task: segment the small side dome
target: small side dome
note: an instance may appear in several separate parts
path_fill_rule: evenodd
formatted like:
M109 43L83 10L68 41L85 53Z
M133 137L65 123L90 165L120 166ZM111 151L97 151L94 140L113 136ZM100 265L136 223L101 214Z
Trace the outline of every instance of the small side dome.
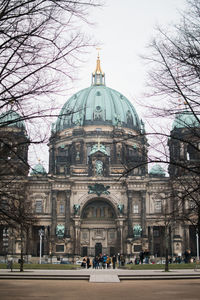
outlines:
M165 171L159 164L155 164L151 169L149 173L150 176L153 177L165 177Z
M172 130L176 129L187 128L191 128L200 127L200 120L198 121L192 112L187 111L183 111L185 112L179 113L177 114L174 121L172 126Z
M47 175L47 173L44 167L39 163L32 169L32 170L30 174L31 176L38 175Z
M24 121L23 121L21 116L16 112L12 110L10 110L6 112L1 114L0 117L0 128L11 127L16 127L25 130L25 125Z

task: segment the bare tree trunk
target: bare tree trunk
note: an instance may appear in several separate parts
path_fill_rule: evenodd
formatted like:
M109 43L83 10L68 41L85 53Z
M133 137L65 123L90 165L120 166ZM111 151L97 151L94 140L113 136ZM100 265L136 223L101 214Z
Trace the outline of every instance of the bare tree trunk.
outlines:
M23 254L24 250L24 244L23 233L23 229L21 224L20 228L20 232L21 246L20 261L20 272L23 272L24 270L24 252Z
M198 241L199 245L198 244L200 250L200 205L198 208L198 215L197 228L197 232L199 237Z
M30 241L28 239L29 234L30 230L30 228L27 228L26 231L26 263L28 263L29 251L29 247Z

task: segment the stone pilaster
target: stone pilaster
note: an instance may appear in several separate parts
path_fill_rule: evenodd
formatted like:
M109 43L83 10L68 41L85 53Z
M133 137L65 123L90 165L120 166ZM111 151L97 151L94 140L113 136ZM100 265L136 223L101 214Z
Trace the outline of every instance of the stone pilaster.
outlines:
M80 217L75 217L74 220L74 254L79 255L81 254L80 243Z
M57 191L52 191L51 196L51 203L52 207L51 216L52 221L51 224L51 237L54 238L55 238L56 234L57 217Z
M133 236L133 229L131 215L132 207L133 191L127 191L128 203L127 210L128 226L128 238L132 238Z
M153 230L153 226L149 226L148 229L148 234L149 248L151 255L154 255L154 241Z
M65 198L65 235L66 237L70 237L70 201L71 191L69 190L68 189L65 193L66 197Z

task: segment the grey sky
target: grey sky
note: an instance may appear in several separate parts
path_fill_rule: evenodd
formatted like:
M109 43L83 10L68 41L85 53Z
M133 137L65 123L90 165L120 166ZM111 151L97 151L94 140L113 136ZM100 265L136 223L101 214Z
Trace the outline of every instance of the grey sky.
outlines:
M95 39L101 43L101 49L100 53L102 70L106 73L106 85L119 91L127 97L132 102L140 116L145 120L142 109L136 102L144 103L145 99L144 95L145 89L145 70L144 63L139 56L147 51L146 46L155 34L154 28L158 24L164 27L179 20L179 15L178 10L185 8L185 0L107 0L104 7L99 9L93 9L89 20L96 24L92 26L86 24L85 28L86 32L90 33ZM66 93L63 98L57 99L61 107L73 93L87 87L91 84L91 74L95 69L97 53L95 47L86 57L86 62L81 65L75 76L78 79L73 82L73 88L69 90L66 89ZM44 153L39 150L38 156L47 168L48 163L47 156L47 147L44 147Z

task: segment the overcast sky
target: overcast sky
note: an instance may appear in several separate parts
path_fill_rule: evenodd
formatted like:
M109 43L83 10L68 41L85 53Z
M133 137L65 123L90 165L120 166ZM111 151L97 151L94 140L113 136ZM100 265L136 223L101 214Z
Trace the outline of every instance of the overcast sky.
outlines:
M138 113L140 118L146 119L145 113L143 108L138 105L138 101L144 104L146 100L144 95L146 87L145 88L146 75L144 63L139 56L147 52L147 45L155 35L155 28L157 24L165 28L172 23L176 23L179 19L179 11L185 8L185 0L105 0L105 6L101 8L93 9L89 20L96 24L92 26L89 25L85 26L85 31L92 35L95 40L101 43L101 48L100 55L102 71L105 72L107 86L117 90L126 96L132 102ZM76 79L73 83L73 88L69 90L66 89L66 94L64 98L59 100L61 107L68 98L74 93L91 85L91 73L95 70L97 54L96 48L90 50L90 54L85 56L85 61L77 71ZM44 151L39 150L36 155L47 168L48 164L47 146Z

